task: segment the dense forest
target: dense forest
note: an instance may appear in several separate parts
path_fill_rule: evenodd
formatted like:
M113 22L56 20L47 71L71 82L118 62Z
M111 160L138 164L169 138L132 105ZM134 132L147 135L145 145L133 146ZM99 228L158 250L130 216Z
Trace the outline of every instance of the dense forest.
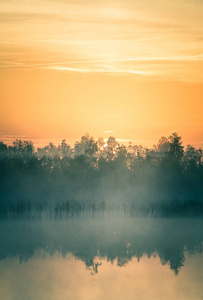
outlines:
M51 143L45 147L35 149L31 141L15 140L12 146L0 141L0 218L28 216L26 217L63 217L81 213L109 212L128 213L135 215L166 216L203 216L203 150L189 145L184 149L181 138L176 132L167 138L163 137L150 149L130 143L126 146L121 144L113 137L109 137L107 141L102 138L96 140L88 134L84 135L72 148L64 139L58 147Z

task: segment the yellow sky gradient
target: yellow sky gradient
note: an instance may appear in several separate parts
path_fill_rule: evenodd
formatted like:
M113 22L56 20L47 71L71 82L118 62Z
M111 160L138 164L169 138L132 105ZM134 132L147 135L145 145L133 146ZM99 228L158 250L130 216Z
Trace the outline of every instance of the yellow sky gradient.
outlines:
M151 146L163 135L167 136L174 131L178 131L186 144L190 143L198 147L203 145L203 37L203 4L201 0L184 0L170 1L162 0L90 1L18 0L0 0L0 95L1 103L0 136L30 136L41 138L60 139L65 138L69 141L78 140L83 133L88 132L95 137L112 135L121 140L131 140L135 143Z

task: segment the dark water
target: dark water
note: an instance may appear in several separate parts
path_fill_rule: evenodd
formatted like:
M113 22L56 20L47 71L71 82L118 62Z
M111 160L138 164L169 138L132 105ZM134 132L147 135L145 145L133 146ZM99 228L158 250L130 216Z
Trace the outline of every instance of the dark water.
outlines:
M203 290L202 286L203 278L203 219L183 219L133 218L113 215L111 216L77 217L67 219L39 220L0 220L0 299L13 299L18 300L43 299L123 299L203 299Z

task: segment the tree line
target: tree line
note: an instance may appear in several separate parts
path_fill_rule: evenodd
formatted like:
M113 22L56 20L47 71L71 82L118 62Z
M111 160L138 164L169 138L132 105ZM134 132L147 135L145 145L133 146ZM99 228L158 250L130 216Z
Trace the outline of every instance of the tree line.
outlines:
M26 214L30 216L35 215L63 216L75 213L113 210L128 212L133 214L158 215L202 215L203 209L203 190L202 186L203 178L203 150L189 145L184 149L181 138L177 133L173 133L168 137L161 137L158 142L151 149L130 143L126 146L120 143L113 137L109 137L107 141L102 138L96 140L87 133L71 147L64 139L59 146L50 143L44 147L35 149L32 141L22 140L15 140L11 146L0 141L0 216L5 217L18 217Z

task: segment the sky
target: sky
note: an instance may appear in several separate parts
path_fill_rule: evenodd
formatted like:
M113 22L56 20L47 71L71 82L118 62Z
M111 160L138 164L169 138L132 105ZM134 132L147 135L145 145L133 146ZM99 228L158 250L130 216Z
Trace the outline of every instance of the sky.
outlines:
M185 145L190 143L196 147L203 147L203 13L203 0L145 0L141 1L135 0L105 0L101 1L85 0L0 0L0 110L0 139L7 141L17 138L33 139L37 143L48 140L57 141L65 139L69 142L74 142L87 132L94 137L102 137L114 136L121 142L129 141L151 147L162 136L168 136L175 130L181 135Z

